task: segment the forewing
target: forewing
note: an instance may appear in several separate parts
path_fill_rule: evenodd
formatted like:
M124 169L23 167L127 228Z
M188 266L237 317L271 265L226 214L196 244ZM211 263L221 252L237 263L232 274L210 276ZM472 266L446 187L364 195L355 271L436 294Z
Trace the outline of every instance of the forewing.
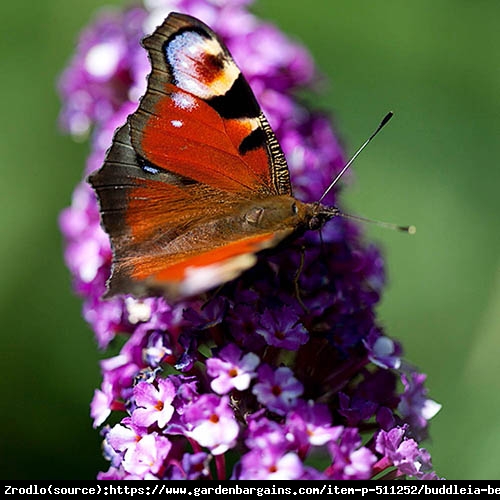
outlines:
M268 196L291 193L288 167L275 135L262 112L249 86L224 45L213 31L201 22L187 15L172 13L156 31L142 42L148 51L152 65L152 71L148 78L148 89L137 110L130 118L132 146L143 158L160 167L225 191L236 193L244 197Z

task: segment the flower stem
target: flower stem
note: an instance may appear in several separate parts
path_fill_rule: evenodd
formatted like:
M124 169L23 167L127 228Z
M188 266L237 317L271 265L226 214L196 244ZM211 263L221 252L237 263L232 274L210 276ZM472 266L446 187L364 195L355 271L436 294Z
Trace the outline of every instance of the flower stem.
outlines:
M217 475L218 480L222 480L226 479L225 454L215 455L215 460Z

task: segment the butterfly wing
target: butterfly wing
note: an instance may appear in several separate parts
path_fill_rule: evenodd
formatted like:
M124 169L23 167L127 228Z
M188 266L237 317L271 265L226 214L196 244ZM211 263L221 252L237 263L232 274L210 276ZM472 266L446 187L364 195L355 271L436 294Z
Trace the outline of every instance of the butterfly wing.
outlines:
M242 194L243 190L250 190L253 197L256 192L266 196L276 194L291 194L288 167L278 142L259 106L252 91L224 45L209 27L188 15L171 13L154 34L143 41L151 59L152 71L148 80L148 89L137 111L130 118L132 144L138 153L155 164L202 182L217 186L226 191L235 191Z
M113 249L113 265L107 296L130 292L138 297L158 292L173 297L195 294L230 280L255 263L255 252L274 245L294 230L296 221L281 222L282 216L263 225L260 204L278 198L287 212L293 204L287 165L278 143L251 90L223 44L207 26L192 17L173 13L144 43L152 63L152 71L148 78L148 89L137 110L117 132L102 168L89 179L99 198L103 226L110 236Z

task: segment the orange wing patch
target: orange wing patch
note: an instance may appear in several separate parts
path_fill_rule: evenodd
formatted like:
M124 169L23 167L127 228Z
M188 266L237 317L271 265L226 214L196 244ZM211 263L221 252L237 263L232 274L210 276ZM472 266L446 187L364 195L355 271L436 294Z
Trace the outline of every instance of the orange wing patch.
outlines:
M129 278L138 284L143 283L148 290L160 289L164 291L169 298L174 299L183 296L194 295L208 290L233 279L254 265L257 259L255 253L261 250L272 246L289 234L289 230L276 233L268 233L256 235L231 242L225 245L202 252L185 255L181 254L169 255L143 256L126 259L116 270L116 279L121 279L129 273Z
M151 113L145 115L146 120L140 136L139 150L142 156L159 167L227 192L239 192L245 198L245 191L262 191L267 188L261 177L264 172L268 178L269 170L265 150L261 156L259 167L250 168L240 154L232 139L242 135L250 127L236 123L231 129L233 137L229 137L224 121L216 111L202 100L168 84L164 91L170 95L158 101ZM131 127L135 126L134 119ZM132 135L132 142L136 145Z
M265 243L273 239L275 234L267 234L257 235L241 240L235 241L221 247L213 249L208 252L191 256L184 260L161 270L153 277L160 281L180 281L185 279L189 273L189 270L193 268L203 268L246 254L252 254L265 247ZM146 278L141 275L140 279Z

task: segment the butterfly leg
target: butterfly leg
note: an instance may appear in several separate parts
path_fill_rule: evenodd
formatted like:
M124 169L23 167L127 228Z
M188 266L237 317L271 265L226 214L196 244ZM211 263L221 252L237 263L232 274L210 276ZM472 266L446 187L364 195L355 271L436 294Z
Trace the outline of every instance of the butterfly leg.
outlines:
M305 250L304 246L301 246L300 251L300 263L298 268L293 279L295 292L295 296L298 302L306 314L308 314L309 310L302 300L299 282L300 276L302 272L304 267L305 257Z

